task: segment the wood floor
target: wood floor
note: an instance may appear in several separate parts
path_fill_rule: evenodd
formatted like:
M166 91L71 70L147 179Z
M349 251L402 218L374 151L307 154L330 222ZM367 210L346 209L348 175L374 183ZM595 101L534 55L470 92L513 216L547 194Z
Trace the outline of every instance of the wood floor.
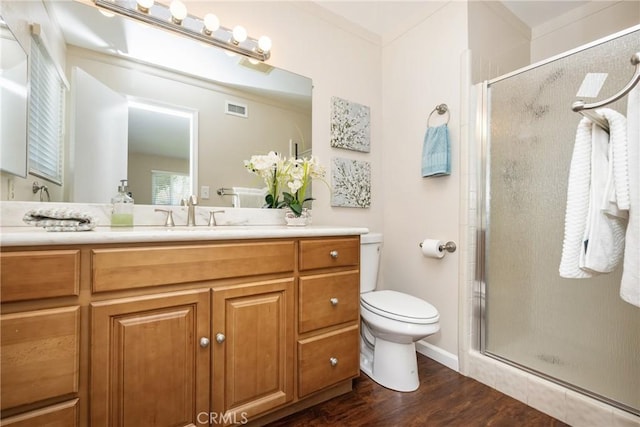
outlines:
M397 426L456 427L494 426L517 427L568 426L563 423L487 386L473 379L464 376L418 353L418 362L421 384L417 391L409 393L394 392L379 385L362 373L354 382L354 391L287 417L269 425L269 427L283 426L340 426L393 427Z

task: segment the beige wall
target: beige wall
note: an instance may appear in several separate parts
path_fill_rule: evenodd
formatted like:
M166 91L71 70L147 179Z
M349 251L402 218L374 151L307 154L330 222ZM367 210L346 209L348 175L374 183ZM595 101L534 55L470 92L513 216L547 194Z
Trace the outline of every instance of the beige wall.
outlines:
M424 258L418 245L421 240L429 238L459 242L458 222L460 177L461 111L466 108L461 97L461 73L467 50L467 3L452 1L436 11L422 22L384 46L382 62L383 78L383 150L384 162L382 166L384 193L384 242L383 255L384 287L402 291L425 299L437 308L440 314L441 331L426 340L454 355L458 352L458 273L458 252L445 256L442 260ZM450 110L449 127L452 151L452 172L450 176L433 178L421 178L422 143L427 126L427 118L436 105L446 103ZM431 126L442 124L443 119L436 114L432 117Z
M633 26L640 23L640 2L636 0L625 0L623 1L593 1L581 7L559 16L532 29L531 54L532 62L537 62L588 43Z
M469 49L473 52L472 82L476 83L496 77L530 64L530 51L531 29L521 21L499 2L495 1L470 1L468 5L469 22L468 26L469 38Z

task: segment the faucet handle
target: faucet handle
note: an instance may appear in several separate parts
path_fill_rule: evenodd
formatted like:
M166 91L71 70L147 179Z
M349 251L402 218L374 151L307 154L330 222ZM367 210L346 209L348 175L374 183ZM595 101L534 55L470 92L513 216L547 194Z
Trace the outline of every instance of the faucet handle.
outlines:
M223 213L226 211L222 210L214 210L210 211L209 223L208 224L209 227L216 226L217 226L215 215L217 213Z
M198 200L196 195L191 195L189 198L188 204L192 206L194 206L198 205Z
M165 224L166 227L171 227L175 226L175 225L172 214L173 213L171 210L163 209L155 209L156 212L163 212L167 213Z

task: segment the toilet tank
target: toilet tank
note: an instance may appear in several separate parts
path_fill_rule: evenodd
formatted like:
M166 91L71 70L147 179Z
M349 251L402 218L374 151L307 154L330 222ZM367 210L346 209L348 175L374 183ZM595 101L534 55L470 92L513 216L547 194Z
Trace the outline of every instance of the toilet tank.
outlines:
M360 268L361 272L360 283L360 293L369 292L375 290L377 282L378 273L381 249L383 240L382 234L378 233L370 233L361 235L360 244L360 260L361 264Z

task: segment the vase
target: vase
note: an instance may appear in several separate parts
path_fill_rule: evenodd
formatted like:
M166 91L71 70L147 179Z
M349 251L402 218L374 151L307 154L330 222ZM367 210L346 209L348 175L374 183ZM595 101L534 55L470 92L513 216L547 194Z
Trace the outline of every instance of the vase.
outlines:
M285 209L285 219L287 226L306 226L311 224L311 211L306 208L303 208L300 216L296 216L294 212L290 209Z

